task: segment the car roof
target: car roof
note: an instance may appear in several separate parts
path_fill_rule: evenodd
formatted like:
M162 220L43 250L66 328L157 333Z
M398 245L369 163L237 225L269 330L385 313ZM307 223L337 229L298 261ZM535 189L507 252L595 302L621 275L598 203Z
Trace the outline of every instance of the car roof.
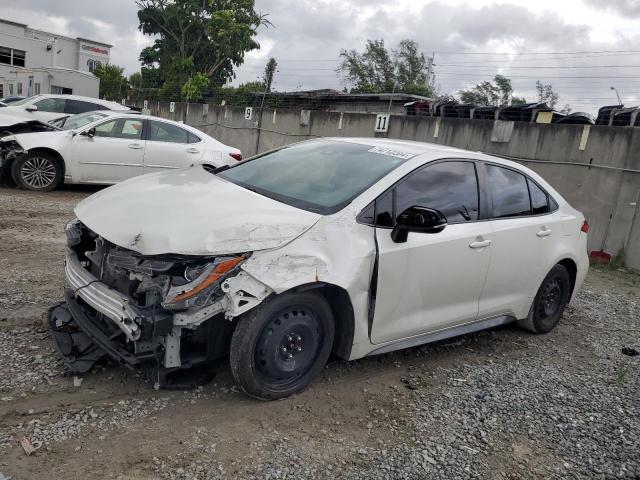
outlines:
M467 150L434 143L397 139L358 137L327 137L328 140L347 142L352 143L398 151L401 153L407 153L417 157L419 156L421 161L428 161L446 158L462 158L483 160L514 167L520 169L528 169L521 164L504 158L490 155L480 152Z
M33 96L34 100L36 97L43 98L59 98L76 100L81 101L89 102L108 107L112 110L126 111L130 108L117 102L116 102L90 97L76 95L58 94L39 94Z

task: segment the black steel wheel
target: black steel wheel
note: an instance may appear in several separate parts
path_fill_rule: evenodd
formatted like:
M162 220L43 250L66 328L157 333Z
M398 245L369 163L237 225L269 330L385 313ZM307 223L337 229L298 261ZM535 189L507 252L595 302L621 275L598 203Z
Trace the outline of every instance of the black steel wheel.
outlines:
M233 375L244 392L256 398L268 400L286 397L303 389L319 374L327 361L333 344L334 326L331 310L322 296L312 293L291 293L277 296L248 312L241 318L233 334L230 351L230 362Z
M564 266L557 264L552 268L543 281L535 297L529 313L528 317L518 322L521 326L535 333L546 333L552 330L558 323L569 300L571 288L571 281L568 272Z
M19 157L13 161L11 168L11 175L15 183L25 189L33 191L47 192L56 188L62 180L63 172L59 160L49 153L36 151Z

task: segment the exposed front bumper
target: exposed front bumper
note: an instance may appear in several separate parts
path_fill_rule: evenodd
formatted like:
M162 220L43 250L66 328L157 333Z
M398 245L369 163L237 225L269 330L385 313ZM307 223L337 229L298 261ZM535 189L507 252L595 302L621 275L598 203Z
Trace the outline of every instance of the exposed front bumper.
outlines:
M131 305L128 297L121 293L108 287L83 267L75 251L68 250L65 262L65 276L67 285L74 297L79 297L92 307L113 321L125 334L129 340L134 341L139 340L141 333L140 327L137 322L141 316L137 310Z

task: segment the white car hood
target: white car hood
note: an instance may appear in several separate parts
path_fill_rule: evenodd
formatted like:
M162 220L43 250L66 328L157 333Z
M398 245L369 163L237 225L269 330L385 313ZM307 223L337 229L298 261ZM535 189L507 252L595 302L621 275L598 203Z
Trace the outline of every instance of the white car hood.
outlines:
M136 177L98 192L79 203L75 209L76 215L87 227L111 242L146 255L169 253L192 255L213 255L245 252L279 247L296 238L316 223L322 215L301 210L250 191L207 172L199 165L187 169L150 174Z
M7 106L8 107L0 107L0 126L10 126L32 120L33 121L42 121L32 116L28 116L28 112Z

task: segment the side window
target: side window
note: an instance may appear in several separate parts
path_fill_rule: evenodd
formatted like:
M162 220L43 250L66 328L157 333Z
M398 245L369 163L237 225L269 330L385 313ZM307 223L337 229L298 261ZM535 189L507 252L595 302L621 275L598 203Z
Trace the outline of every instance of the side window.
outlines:
M411 175L396 187L396 216L408 208L416 205L439 210L447 219L448 223L457 223L477 220L479 212L479 201L477 177L474 163L465 161L447 161L433 165L429 165Z
M111 133L113 133L116 121L117 120L111 120L100 124L95 127L95 137L110 137L115 136Z
M378 198L375 203L375 225L379 227L393 227L394 223L393 212L393 191L390 190Z
M197 143L201 141L201 138L190 132L188 132L188 143Z
M103 123L95 127L96 132L94 136L99 137L119 138L131 140L136 140L141 138L143 120L135 119L115 119Z
M527 178L531 200L532 212L535 215L548 213L550 212L548 195L536 184Z
M83 113L85 112L105 109L97 104L89 102L68 99L66 103L65 113L74 114Z
M493 165L486 165L488 183L490 187L493 206L493 218L500 218L513 217L530 215L531 209L526 177L524 175L509 169L500 167Z
M45 98L33 104L38 107L38 111L45 112L50 112L63 113L65 110L65 106L66 100L62 98Z
M149 140L173 143L188 143L188 132L181 128L167 123L154 121L149 121L150 129Z

